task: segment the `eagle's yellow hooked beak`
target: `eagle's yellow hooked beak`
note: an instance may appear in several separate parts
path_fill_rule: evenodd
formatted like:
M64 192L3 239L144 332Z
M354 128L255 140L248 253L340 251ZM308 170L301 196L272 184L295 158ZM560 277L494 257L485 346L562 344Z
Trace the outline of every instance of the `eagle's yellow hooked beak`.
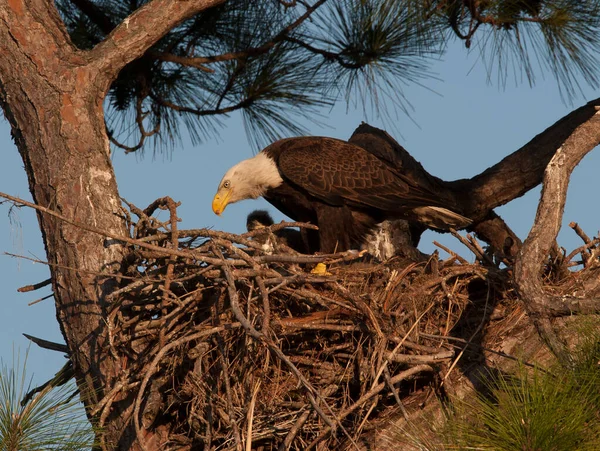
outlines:
M212 209L215 214L220 215L222 214L229 202L229 199L231 195L231 190L220 189L214 197L212 203Z

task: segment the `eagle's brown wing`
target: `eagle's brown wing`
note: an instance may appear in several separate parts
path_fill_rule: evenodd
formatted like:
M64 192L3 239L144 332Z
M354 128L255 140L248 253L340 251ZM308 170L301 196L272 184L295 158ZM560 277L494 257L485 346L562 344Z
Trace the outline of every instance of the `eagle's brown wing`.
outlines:
M384 162L360 147L336 139L320 137L308 137L283 140L281 149L272 149L272 154L276 159L280 172L285 179L323 201L333 205L345 204L360 207L372 207L391 212L399 212L422 206L443 206L435 194L422 189L399 175Z

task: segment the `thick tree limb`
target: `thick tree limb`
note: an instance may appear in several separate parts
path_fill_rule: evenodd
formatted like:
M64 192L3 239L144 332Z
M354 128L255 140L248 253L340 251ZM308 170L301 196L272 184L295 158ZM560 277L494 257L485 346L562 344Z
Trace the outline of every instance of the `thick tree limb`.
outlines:
M493 209L521 196L542 182L544 171L550 160L563 142L573 134L576 128L590 119L596 112L595 106L600 105L600 98L591 101L556 122L519 149L483 172L469 179L464 179L451 182L446 182L447 186L459 193L469 193L461 198L466 215L475 221L481 220Z
M180 21L220 1L155 0L146 5L113 31L107 39L91 51L81 51L72 44L53 2L38 0L0 0L0 91L0 103L11 126L14 139L23 160L34 202L86 226L94 227L116 237L127 236L127 225L119 210L121 203L109 155L109 143L105 129L102 101L110 83L127 63L142 54L149 46ZM98 279L95 274L117 271L126 249L120 242L106 247L102 236L90 233L48 214L39 213L38 217L50 265L59 323L69 349L82 400L89 411L119 379L123 363L109 354L109 339L105 319L106 296L116 290L116 278ZM135 431L129 420L133 410L133 398L119 400L120 407L107 411L102 436L115 449L129 449L135 438ZM78 268L80 277L75 277L64 267ZM161 440L158 432L145 441Z
M100 73L104 73L110 82L115 79L121 69L128 63L142 56L150 46L181 22L202 11L222 3L225 0L196 0L192 1L178 0L153 0L137 10L114 29L105 40L89 52L92 63Z
M505 257L514 257L520 249L522 245L522 241L506 224L502 218L493 211L490 211L483 221L475 223L471 228L476 233L477 237L492 245L497 254L500 258Z
M555 241L561 226L570 175L582 158L600 143L600 113L596 112L586 121L575 129L572 134L556 152L550 161L544 173L542 196L538 208L534 224L517 258L515 266L515 281L519 292L542 338L559 360L565 363L569 363L569 355L563 343L558 338L551 327L549 316L576 313L588 313L600 311L600 300L574 296L554 296L544 292L540 275Z
M70 43L70 38L59 15L53 2L38 1L34 2L27 2L23 0L0 0L0 27L5 31L0 33L0 52L12 46L31 61L37 72L48 77L47 83L61 85L61 80L51 80L49 76L57 71L61 62L63 71L72 64L76 64L80 57L73 52L74 48ZM8 54L1 53L6 60ZM3 77L7 77L8 73L2 73ZM0 82L7 83L4 78Z

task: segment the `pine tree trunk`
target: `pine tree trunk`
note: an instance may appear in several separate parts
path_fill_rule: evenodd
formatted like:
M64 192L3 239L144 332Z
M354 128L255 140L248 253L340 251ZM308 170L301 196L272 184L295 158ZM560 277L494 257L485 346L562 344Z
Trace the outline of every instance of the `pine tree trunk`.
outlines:
M110 149L104 122L103 101L111 83L123 66L137 57L172 27L186 18L224 0L203 0L192 2L173 2L169 0L156 0L142 8L92 51L81 51L73 46L53 2L45 0L0 0L0 103L11 126L13 139L22 157L35 203L54 211L74 222L105 231L110 235L127 236L128 232L110 159ZM37 213L49 263L59 324L69 349L82 399L88 410L114 387L127 362L115 361L111 355L105 324L106 296L118 283L112 274L118 274L125 249L121 243L82 229L46 213ZM139 449L131 424L132 398L115 401L102 433L107 449ZM146 449L158 449L160 431L146 437Z
M126 225L120 211L120 199L109 155L109 145L103 121L102 97L91 97L88 93L94 82L93 75L75 49L70 46L62 29L56 25L60 20L52 6L37 5L29 11L15 1L1 7L2 20L11 21L11 27L0 26L0 93L5 114L11 124L13 138L22 157L35 203L55 211L76 222L92 226L119 235L127 235ZM114 287L116 278L107 275L118 271L124 248L119 242L107 245L103 236L85 231L47 214L37 212L50 267L58 320L70 352L84 403L90 406L103 396L105 387L112 387L122 365L110 357L106 340L103 299ZM115 422L109 427L117 431L121 426ZM69 64L59 64L63 57Z

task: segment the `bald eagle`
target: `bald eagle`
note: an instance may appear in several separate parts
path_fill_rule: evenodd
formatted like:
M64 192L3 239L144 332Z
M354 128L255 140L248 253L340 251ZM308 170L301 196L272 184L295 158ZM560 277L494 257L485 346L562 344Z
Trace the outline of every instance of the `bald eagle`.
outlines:
M402 218L420 222L434 229L462 228L472 223L469 219L461 215L452 200L421 186L404 173L400 167L392 161L356 145L337 139L321 137L298 137L280 140L270 145L251 158L240 162L228 170L222 179L212 203L213 211L218 215L222 214L228 204L251 198L263 197L284 214L296 221L313 223L319 227L318 231L305 231L310 252L330 252L361 248L365 238L378 224L387 219Z

